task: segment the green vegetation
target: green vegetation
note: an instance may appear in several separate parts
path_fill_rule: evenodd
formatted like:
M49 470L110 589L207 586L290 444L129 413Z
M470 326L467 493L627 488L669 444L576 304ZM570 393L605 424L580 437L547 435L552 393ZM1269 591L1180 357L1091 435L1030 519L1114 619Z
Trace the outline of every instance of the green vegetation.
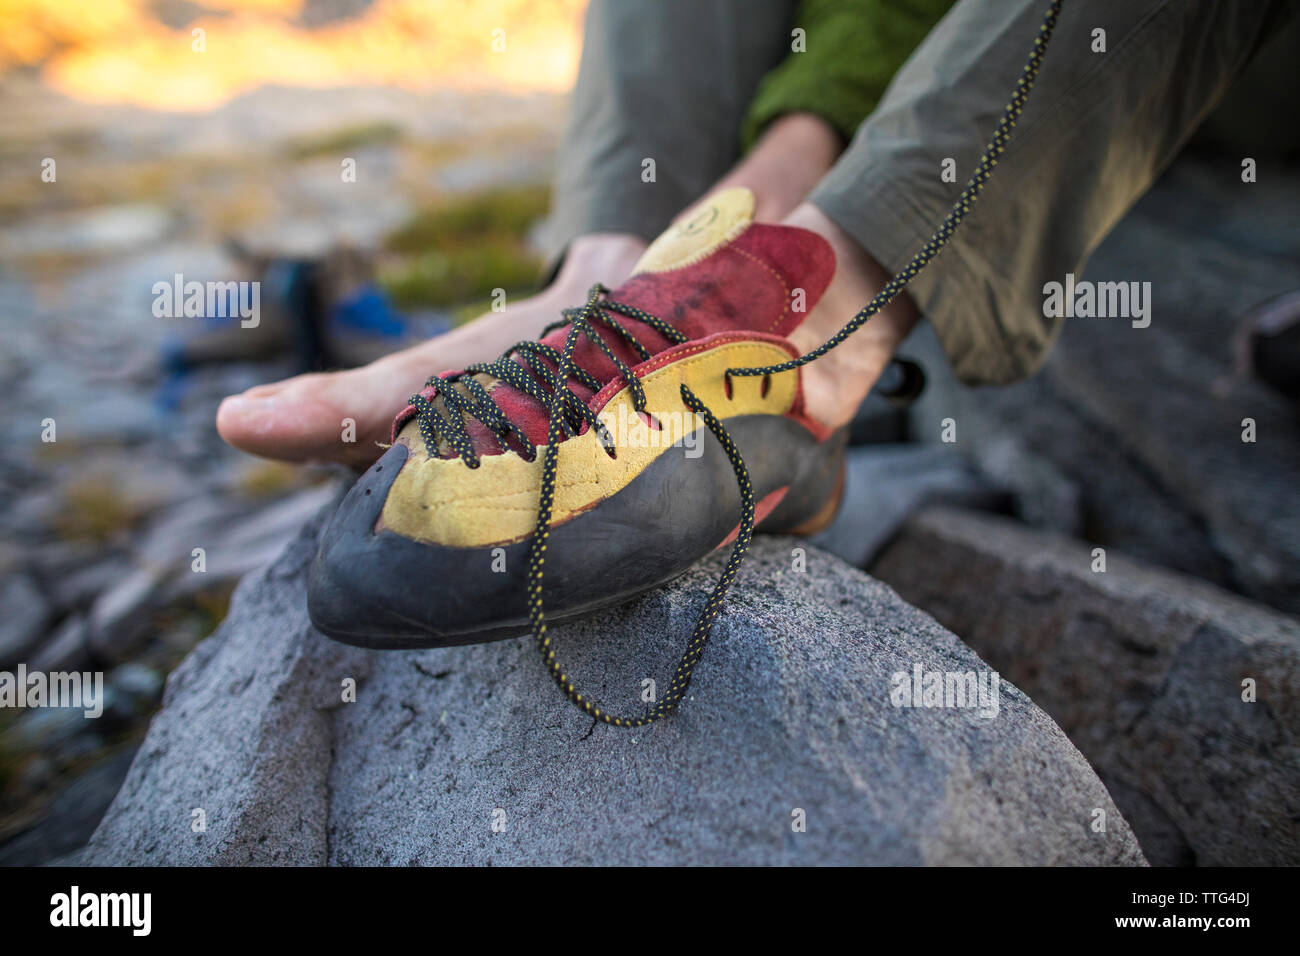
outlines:
M428 307L443 307L481 300L486 303L497 288L512 292L536 284L539 262L518 244L479 240L465 243L455 250L431 252L382 268L379 277L380 283L399 308Z
M324 133L299 137L288 141L286 148L289 155L296 159L305 159L325 155L334 155L369 146L393 144L402 139L402 129L397 125L386 121L341 128Z
M547 212L550 191L542 185L496 189L449 201L420 210L389 236L384 246L393 258L380 269L380 283L400 308L458 306L470 301L488 301L497 287L512 293L535 285L541 263L526 245L527 229Z
M102 476L93 475L67 483L62 489L63 505L53 519L53 530L62 540L73 541L107 542L122 532L135 526L142 516L140 509L111 479Z
M457 198L420 210L387 238L386 247L391 251L401 253L415 253L457 245L466 240L491 238L519 240L528 228L547 213L549 202L549 188L540 184L494 189Z

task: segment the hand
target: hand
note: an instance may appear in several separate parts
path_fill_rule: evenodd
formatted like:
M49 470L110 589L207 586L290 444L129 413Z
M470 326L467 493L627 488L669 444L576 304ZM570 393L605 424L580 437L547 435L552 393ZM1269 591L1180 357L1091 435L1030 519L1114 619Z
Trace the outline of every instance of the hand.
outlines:
M779 222L799 205L834 164L843 148L839 134L823 118L807 113L791 113L772 122L750 152L702 198L724 189L742 186L750 189L755 194L755 216L759 222ZM697 201L677 218L685 218L697 205Z

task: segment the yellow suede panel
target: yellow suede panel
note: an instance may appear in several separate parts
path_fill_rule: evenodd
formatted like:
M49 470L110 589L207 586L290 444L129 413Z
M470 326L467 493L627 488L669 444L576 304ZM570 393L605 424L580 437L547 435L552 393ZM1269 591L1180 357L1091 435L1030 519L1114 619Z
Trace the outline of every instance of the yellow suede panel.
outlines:
M651 430L636 414L628 388L619 391L600 414L617 442L615 459L608 456L593 429L562 443L559 453L553 521L556 525L586 510L625 487L654 459L665 452L683 454L683 448L671 448L671 440L708 427L682 404L680 386L684 381L720 420L753 413L785 414L794 403L798 382L798 370L771 376L767 396L762 396L762 377L735 377L732 382L732 398L725 397L724 372L729 367L753 367L783 363L791 357L785 349L767 342L732 342L701 350L650 373L642 381L648 409L661 423L660 431ZM532 463L513 453L484 456L478 469L469 469L461 459L429 458L414 419L398 435L412 449L407 461L392 485L382 512L379 526L418 541L456 547L483 547L519 541L535 531L544 448Z
M650 245L634 267L632 275L645 272L662 272L684 267L700 261L737 236L753 222L755 200L751 191L743 187L736 187L716 193L688 218L671 226Z

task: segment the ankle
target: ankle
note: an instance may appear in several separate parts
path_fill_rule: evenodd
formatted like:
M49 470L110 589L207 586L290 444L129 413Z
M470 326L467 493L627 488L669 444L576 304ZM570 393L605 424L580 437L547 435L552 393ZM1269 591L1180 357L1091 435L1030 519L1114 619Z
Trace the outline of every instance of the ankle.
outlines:
M830 338L874 297L890 280L891 274L863 247L816 206L805 202L784 220L784 224L808 229L821 235L831 246L836 258L835 274L817 306L792 337L809 343L801 349L806 353ZM907 335L921 316L908 291L904 291L873 317L848 341L868 339L884 346L896 347Z
M894 354L921 316L909 294L904 290L887 306L871 318L847 340L803 369L808 414L832 428L847 424ZM827 240L836 255L836 273L818 304L789 338L802 354L809 353L831 338L887 284L891 276L868 252L818 208L806 202L784 220L784 224L809 229Z

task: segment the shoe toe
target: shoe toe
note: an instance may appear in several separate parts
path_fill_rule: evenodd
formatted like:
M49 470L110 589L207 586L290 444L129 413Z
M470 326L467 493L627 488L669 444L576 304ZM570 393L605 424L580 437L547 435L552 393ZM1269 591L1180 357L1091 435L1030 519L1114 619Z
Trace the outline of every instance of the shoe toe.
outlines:
M522 593L518 591L524 556L515 545L516 554L504 557L490 548L456 548L412 540L381 528L381 518L388 493L412 453L404 443L396 443L352 486L324 531L309 577L308 610L314 625L325 634L343 642L374 648L409 648L470 643L520 633L526 622Z

